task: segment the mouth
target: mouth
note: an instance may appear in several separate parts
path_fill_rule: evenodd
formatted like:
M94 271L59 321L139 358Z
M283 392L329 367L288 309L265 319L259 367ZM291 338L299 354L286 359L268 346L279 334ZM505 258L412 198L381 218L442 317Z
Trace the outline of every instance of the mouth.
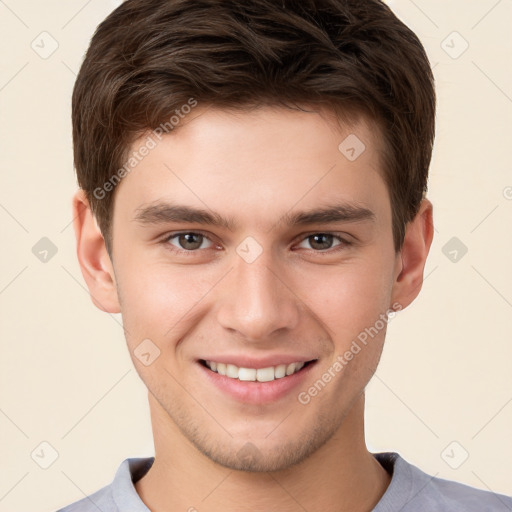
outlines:
M210 399L214 401L218 399L222 400L228 399L231 404L233 400L239 404L268 405L273 404L278 407L289 401L295 401L299 391L307 386L307 382L312 379L313 371L319 363L320 358L307 359L313 355L275 354L255 357L246 353L218 355L219 361L213 354L203 359L196 359L196 367L199 371L197 375L200 382L204 383L206 392L211 394Z
M299 361L293 363L270 366L263 368L253 368L239 367L233 364L219 362L207 360L199 360L200 364L211 371L227 378L245 382L270 382L278 379L282 379L296 374L302 371L317 360Z

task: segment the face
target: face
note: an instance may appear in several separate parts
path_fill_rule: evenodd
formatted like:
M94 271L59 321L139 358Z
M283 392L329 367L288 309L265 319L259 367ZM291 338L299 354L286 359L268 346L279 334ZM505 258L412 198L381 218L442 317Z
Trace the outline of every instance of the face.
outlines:
M266 108L237 114L213 109L199 110L172 134L167 134L117 186L113 219L113 268L129 349L138 372L149 391L153 417L164 427L179 432L208 458L228 468L261 471L280 470L305 459L334 436L378 365L386 329L386 314L393 305L392 290L399 258L394 252L389 195L381 174L380 147L375 128L362 122L342 129L325 114ZM134 145L135 149L148 140L144 136Z

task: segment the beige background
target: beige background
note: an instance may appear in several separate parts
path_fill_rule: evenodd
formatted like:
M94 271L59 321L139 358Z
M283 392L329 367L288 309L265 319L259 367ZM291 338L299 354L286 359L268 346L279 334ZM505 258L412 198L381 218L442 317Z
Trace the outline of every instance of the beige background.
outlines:
M0 220L2 228L0 291L1 331L0 383L0 430L1 448L0 511L52 511L110 483L120 462L127 457L152 455L152 441L145 390L133 369L124 341L120 317L102 313L92 305L76 260L71 215L71 198L76 186L72 163L70 124L70 98L75 76L95 26L120 2L101 0L40 1L4 0L0 2L1 67L0 72L1 152ZM397 0L390 2L397 15L417 33L427 49L435 71L438 94L438 130L431 173L429 198L433 201L436 231L421 296L390 323L384 357L367 393L367 441L371 451L395 451L430 474L505 493L512 493L512 264L512 76L511 55L512 2L508 0ZM42 237L48 237L59 251L44 264L31 251ZM467 247L468 253L451 262L453 236ZM51 449L41 442L48 442L59 456L47 470L35 463L50 463ZM53 39L58 42L58 49L44 60L31 47L32 40L39 53L52 50ZM466 451L470 457L457 469L451 469L462 461ZM464 48L464 39L470 47L457 58L453 58Z

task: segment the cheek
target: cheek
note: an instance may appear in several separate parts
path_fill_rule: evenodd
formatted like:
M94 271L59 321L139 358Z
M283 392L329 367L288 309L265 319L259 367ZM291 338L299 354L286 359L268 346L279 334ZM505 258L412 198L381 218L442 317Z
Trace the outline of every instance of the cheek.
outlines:
M118 273L119 291L121 298L123 319L130 345L141 339L153 339L162 345L164 341L176 339L190 323L199 312L202 298L211 290L216 281L214 272L207 273L199 267L171 266L158 263L147 263L143 265L127 263Z
M391 296L391 269L385 266L377 259L366 258L357 262L327 267L311 267L310 272L303 272L296 279L296 289L302 290L298 294L329 330L329 334L334 338L348 342L366 328L374 324L377 319L388 310Z

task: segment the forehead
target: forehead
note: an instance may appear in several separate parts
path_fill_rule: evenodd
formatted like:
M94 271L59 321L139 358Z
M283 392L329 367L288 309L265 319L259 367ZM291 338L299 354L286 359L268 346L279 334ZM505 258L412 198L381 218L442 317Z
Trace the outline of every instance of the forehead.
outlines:
M232 111L197 107L172 133L158 136L149 131L132 145L128 156L135 154L144 146L151 147L117 187L115 212L125 220L132 220L140 209L160 201L184 204L205 209L224 212L226 217L256 226L271 225L275 219L295 210L307 210L320 205L349 203L368 208L383 217L389 208L388 193L382 177L381 160L382 148L378 129L363 117L351 124L337 123L331 113L323 111L305 112L281 108L266 107L248 111Z

